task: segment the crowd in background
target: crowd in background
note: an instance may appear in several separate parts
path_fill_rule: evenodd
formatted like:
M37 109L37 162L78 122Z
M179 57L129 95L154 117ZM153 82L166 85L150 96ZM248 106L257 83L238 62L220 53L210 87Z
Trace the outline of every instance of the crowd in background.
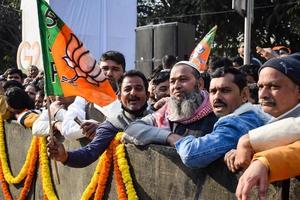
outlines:
M30 66L26 75L20 69L10 68L0 76L0 111L5 121L16 120L26 128L31 128L34 135L48 136L51 123L55 135L70 140L85 138L91 141L85 146L75 151L66 151L62 142L55 138L48 137L48 153L50 157L59 161L70 167L84 167L92 163L105 151L117 132L124 131L123 141L137 145L145 145L153 143L174 146L186 166L191 167L205 167L214 161L223 157L230 171L235 172L241 169L246 170L239 182L236 194L239 199L245 199L254 185L260 184L259 192L261 199L265 196L268 180L273 181L295 176L300 172L297 159L293 165L286 160L279 159L283 154L290 158L299 151L298 136L300 132L297 128L297 118L300 114L298 106L300 95L299 91L300 79L300 54L296 53L292 54L287 47L279 46L272 48L256 48L259 58L251 56L249 65L243 65L244 44L240 43L237 56L232 59L215 56L211 56L207 65L207 71L200 72L196 65L189 61L178 61L174 55L163 56L161 65L155 67L152 74L148 77L136 70L125 71L126 64L124 56L118 51L108 51L102 55L98 64L110 82L117 95L121 105L119 114L115 116L106 116L105 111L96 109L94 104L81 97L46 97L44 93L44 81L43 72L39 70L37 66ZM291 166L291 170L282 174L278 175L280 170L285 170L286 165ZM292 145L293 152L281 149L288 148ZM47 107L51 112L51 120L50 124Z

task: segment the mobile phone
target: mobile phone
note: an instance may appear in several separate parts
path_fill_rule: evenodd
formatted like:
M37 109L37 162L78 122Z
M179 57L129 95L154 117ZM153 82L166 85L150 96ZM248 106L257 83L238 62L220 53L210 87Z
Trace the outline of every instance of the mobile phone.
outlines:
M74 120L79 126L81 126L82 122L77 116L74 118Z

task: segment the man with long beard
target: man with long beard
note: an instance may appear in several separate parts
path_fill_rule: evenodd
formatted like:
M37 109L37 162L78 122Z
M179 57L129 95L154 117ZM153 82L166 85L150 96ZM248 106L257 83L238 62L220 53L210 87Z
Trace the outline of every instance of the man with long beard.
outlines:
M134 132L142 137L147 137L148 133L154 131L158 137L165 137L166 129L183 136L189 135L202 136L207 133L211 132L214 124L217 120L217 118L212 111L212 108L209 102L209 96L207 92L201 89L200 80L200 72L193 63L186 61L182 61L175 64L170 73L170 97L164 106L154 113L147 116L140 120L138 120L128 127L129 132ZM131 136L125 134L124 141L130 140ZM158 129L153 129L154 127L158 127Z
M183 134L172 126L163 126L164 129L158 128L159 120L153 120L156 127L150 126L149 118L142 120L138 120L130 124L126 130L123 139L128 142L138 145L144 145L152 143L167 144L175 147L184 164L190 167L205 167L215 160L221 157L228 151L237 144L239 138L250 130L265 124L269 119L263 112L247 102L249 93L245 76L236 69L223 67L216 70L212 75L212 79L210 84L209 97L210 102L215 115L219 117L218 121L215 124L212 131L204 131L202 124L206 123L207 119L203 117L195 124L195 130L203 130L202 134L197 137L191 135L192 131L188 130ZM174 109L168 116L169 121L176 121L178 126L183 126L182 119L190 119L192 111L207 113L207 108L211 108L207 98L203 95L204 91L198 92L199 88L185 77L192 77L182 70L188 66L186 64L178 63L172 68L170 79L171 99L168 105ZM180 89L183 84L190 91ZM203 103L195 107L199 102ZM191 97L187 101L187 96ZM207 103L209 106L205 107Z

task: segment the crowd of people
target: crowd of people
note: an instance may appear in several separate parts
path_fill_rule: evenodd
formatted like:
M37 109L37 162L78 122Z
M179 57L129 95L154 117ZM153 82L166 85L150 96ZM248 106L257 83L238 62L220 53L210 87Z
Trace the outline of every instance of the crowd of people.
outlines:
M85 167L97 160L105 150L118 132L124 132L122 141L140 146L155 144L173 146L186 166L193 168L201 168L206 167L216 160L224 158L225 163L230 171L235 172L243 170L244 174L240 177L236 192L237 199L246 199L253 186L259 185L259 195L261 199L265 197L269 182L280 180L300 175L300 160L297 154L300 150L300 128L298 120L300 113L300 53L291 54L288 48L256 48L261 58L251 57L251 64L242 66L243 52L243 42L238 47L239 55L233 59L218 57L211 57L207 72L200 71L197 65L190 61L178 61L173 55L167 55L162 58L162 65L156 67L150 77L146 78L142 72L135 70L126 71L126 62L122 53L115 51L107 51L102 55L98 64L113 87L121 105L120 110L117 115L110 116L101 109L96 109L94 104L79 96L73 97L45 97L43 72L35 66L29 67L27 76L19 69L11 68L1 75L0 83L0 111L4 119L8 121L14 119L27 128L32 128L33 135L48 136L50 129L53 129L54 137L48 137L48 153L51 158L61 162L66 166L80 168ZM71 140L82 138L89 140L88 144L76 150L67 150L59 137ZM48 108L52 118L49 124Z

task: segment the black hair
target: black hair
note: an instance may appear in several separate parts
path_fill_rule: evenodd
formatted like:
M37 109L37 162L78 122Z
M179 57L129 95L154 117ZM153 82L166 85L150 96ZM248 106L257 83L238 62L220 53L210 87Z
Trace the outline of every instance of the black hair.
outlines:
M146 91L148 91L148 87L149 85L147 79L143 73L137 70L130 70L126 72L125 72L119 81L119 87L121 90L123 81L126 77L132 77L136 76L141 78L143 80L144 86Z
M19 82L15 80L9 80L5 82L3 86L4 91L5 91L10 88L13 87L17 87L23 89L24 89L24 86Z
M34 102L24 90L18 87L11 87L10 89L9 87L5 93L7 103L11 108L21 111L20 112L26 109L34 109Z
M169 80L170 76L170 71L161 71L156 75L158 76L153 77L152 81L153 85L159 85L159 84L168 80Z
M209 73L208 72L204 72L202 73L201 74L201 78L202 78L204 82L204 86L203 86L208 92L209 90L211 78Z
M123 54L117 51L112 51L112 50L110 51L106 51L108 52L103 53L100 59L100 61L104 61L111 60L122 66L124 72L125 72L126 62L125 63L125 58Z
M17 74L22 78L24 78L24 74L23 73L20 69L14 68L10 68L6 70L4 74L6 79L8 76L9 75L13 74Z
M252 64L247 64L249 65L242 65L239 69L243 74L251 76L254 78L255 82L258 82L258 71L260 67L260 66Z
M233 66L233 63L230 59L226 58L218 57L214 57L209 61L209 65L210 67L213 71L221 67L229 67Z
M171 69L177 61L175 56L171 55L165 55L162 59L162 63L163 69Z
M148 81L150 81L155 77L163 70L163 66L162 65L158 65L158 66L154 68L152 72L148 78Z
M29 84L24 85L25 90L27 86L32 86L35 90L36 92L40 90L41 90L36 84L32 83L27 83Z
M243 57L242 59L239 55L235 57L231 60L239 66L242 66L243 64Z
M233 83L234 82L239 88L241 92L247 85L247 82L245 74L242 73L237 69L229 67L222 67L220 68L219 68L214 72L211 74L211 78L219 78L223 77L227 74L232 74L234 77Z

